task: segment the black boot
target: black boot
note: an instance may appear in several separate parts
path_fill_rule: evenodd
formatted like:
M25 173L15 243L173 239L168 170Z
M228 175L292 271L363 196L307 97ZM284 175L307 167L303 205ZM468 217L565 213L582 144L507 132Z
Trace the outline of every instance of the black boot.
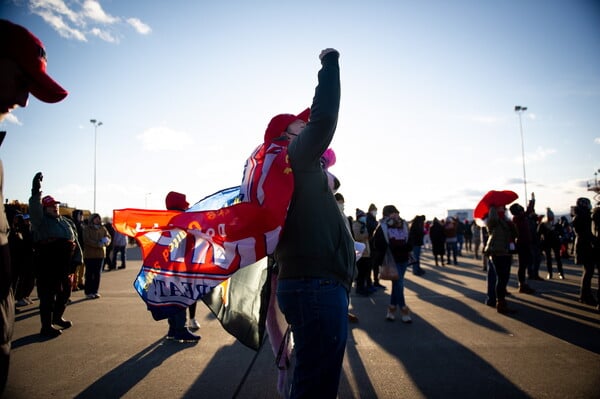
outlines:
M65 329L72 327L72 322L68 320L66 320L62 317L64 313L65 309L65 307L56 305L55 307L55 311L54 311L52 324L53 324L62 328Z
M42 327L39 334L45 337L52 338L58 337L61 333L61 331L53 327L51 321L52 317L50 311L45 309L44 310L40 309L40 315L41 319Z

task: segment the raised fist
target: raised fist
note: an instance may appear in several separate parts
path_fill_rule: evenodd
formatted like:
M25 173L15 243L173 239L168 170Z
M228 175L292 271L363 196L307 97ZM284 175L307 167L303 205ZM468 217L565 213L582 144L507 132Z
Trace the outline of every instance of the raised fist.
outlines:
M35 195L40 193L41 187L41 183L43 179L43 177L42 172L38 172L34 177L32 183L32 195Z

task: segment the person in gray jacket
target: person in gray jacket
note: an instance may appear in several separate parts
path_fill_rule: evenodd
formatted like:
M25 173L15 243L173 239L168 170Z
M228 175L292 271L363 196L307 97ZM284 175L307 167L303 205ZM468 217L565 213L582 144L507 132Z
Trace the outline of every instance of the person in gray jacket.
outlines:
M279 267L277 295L280 308L291 327L295 342L296 362L291 390L291 398L306 397L336 398L348 332L348 296L355 274L355 256L353 239L345 225L344 217L339 210L320 159L332 140L336 128L340 101L339 54L335 49L324 49L320 55L322 67L318 75L318 82L310 111L310 119L307 123L298 116L287 114L276 115L269 124L265 136L279 136L288 141L288 154L294 177L294 189L282 234L274 255Z

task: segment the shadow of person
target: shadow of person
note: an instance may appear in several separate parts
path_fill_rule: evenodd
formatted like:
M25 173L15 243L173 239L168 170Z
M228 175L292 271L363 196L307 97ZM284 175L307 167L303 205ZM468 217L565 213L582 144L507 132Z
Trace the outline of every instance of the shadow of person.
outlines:
M124 396L129 391L137 384L144 380L148 375L152 371L161 365L164 361L178 352L196 344L174 344L161 338L103 376L89 386L75 397L79 399L91 398L116 398Z

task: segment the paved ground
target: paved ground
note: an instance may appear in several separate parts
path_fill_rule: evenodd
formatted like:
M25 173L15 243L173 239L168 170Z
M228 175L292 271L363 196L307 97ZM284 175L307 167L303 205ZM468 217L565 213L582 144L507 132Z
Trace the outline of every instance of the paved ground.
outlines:
M534 295L517 294L515 274L511 275L509 303L519 312L507 318L483 304L485 279L480 263L469 256L459 258L459 266L434 268L427 249L424 256L425 277L407 274L406 290L407 302L414 312L413 323L387 322L384 318L389 296L389 288L370 297L351 297L351 307L361 321L351 325L339 395L344 398L600 398L600 313L576 301L581 267L566 263L566 280L536 281L531 284L538 292ZM37 301L17 314L10 374L4 398L277 398L276 369L270 345L266 345L257 353L240 344L226 332L201 302L198 307L202 339L198 344L181 344L163 340L168 323L154 321L131 286L140 265L140 260L131 260L127 269L102 274L100 300L85 300L82 292L75 292L65 314L75 325L55 340L42 340L38 334L40 328ZM130 257L140 259L135 248L130 250Z

